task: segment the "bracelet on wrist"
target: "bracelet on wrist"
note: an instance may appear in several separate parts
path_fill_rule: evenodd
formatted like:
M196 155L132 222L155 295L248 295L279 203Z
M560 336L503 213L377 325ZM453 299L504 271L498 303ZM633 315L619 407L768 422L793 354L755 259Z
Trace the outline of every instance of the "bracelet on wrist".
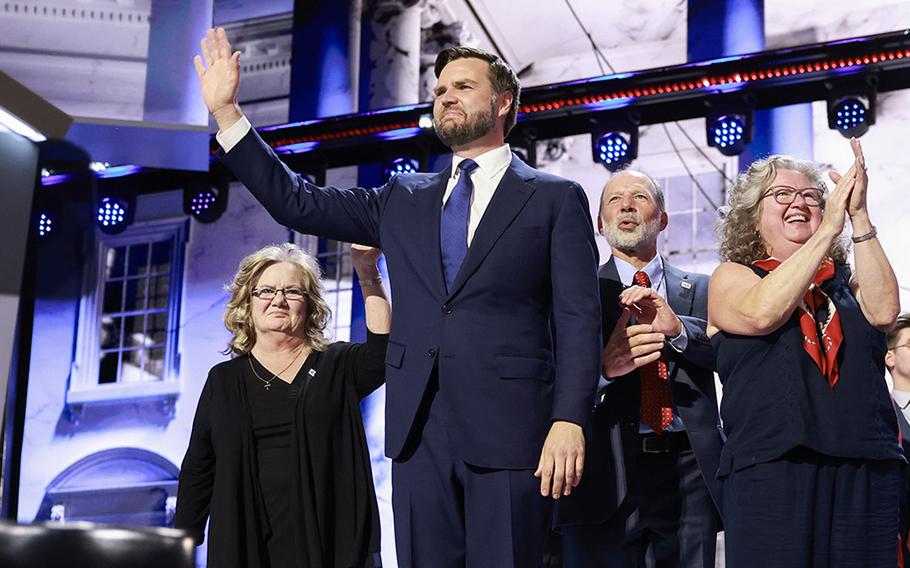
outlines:
M382 277L381 275L374 278L364 279L359 279L360 286L367 286L374 285L378 286L382 284Z
M858 236L851 237L852 242L855 244L861 243L872 239L876 237L877 233L876 227L873 224L871 230L867 233L857 237Z

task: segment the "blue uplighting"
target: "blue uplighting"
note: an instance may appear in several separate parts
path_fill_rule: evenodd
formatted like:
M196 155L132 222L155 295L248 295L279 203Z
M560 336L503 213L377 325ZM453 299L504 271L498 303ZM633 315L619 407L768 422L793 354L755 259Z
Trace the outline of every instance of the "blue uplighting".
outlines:
M399 174L406 173L415 173L418 171L419 165L417 161L412 158L401 157L395 159L387 165L384 172L387 180Z
M621 134L617 132L609 132L599 139L596 146L597 155L602 164L608 167L619 165L627 158L629 149L629 141Z
M47 212L42 212L39 214L38 225L38 233L40 237L44 237L53 231L53 217Z

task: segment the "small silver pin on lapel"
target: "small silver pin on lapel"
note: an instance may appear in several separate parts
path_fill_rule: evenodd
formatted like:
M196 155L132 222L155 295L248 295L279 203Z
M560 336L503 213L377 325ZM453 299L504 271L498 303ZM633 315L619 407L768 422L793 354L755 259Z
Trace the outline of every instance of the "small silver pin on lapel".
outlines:
M692 285L690 282L686 281L682 281L680 284L682 288L687 289L691 289Z
M312 377L316 375L316 370L314 369L310 369L308 372L309 376L311 376Z

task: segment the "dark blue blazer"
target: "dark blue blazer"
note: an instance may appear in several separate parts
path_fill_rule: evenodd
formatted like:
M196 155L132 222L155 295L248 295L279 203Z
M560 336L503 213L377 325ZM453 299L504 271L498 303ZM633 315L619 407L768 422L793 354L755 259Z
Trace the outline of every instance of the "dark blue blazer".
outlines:
M687 348L681 354L670 348L663 349L667 359L673 400L684 423L702 474L717 507L721 511L721 486L716 476L723 439L720 425L713 374L715 354L706 334L708 275L684 273L664 260L667 300L684 325L688 337ZM562 525L593 524L604 522L614 514L625 498L641 446L639 433L640 421L640 385L637 370L610 382L601 394L587 437L585 470L582 481L569 498L560 499L556 523ZM617 299L623 288L612 257L600 270L604 345L622 312Z
M340 189L315 186L289 170L253 130L221 159L279 223L298 231L342 241L381 247L386 255L394 305L393 327L387 353L386 455L393 459L401 455L430 377L438 367L439 387L447 408L447 424L457 456L472 465L493 468L536 468L544 440L552 420L566 420L585 426L591 413L600 367L600 327L597 271L598 255L586 196L578 184L531 168L514 155L476 231L466 257L451 290L446 290L440 257L439 228L442 199L452 168L436 174L401 174L376 189Z

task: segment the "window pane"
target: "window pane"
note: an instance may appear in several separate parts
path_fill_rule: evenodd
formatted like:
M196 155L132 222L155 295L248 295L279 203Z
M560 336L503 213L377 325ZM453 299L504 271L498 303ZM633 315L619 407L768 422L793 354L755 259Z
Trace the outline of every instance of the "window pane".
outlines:
M138 244L129 247L129 257L128 276L143 275L147 273L148 267L148 260L149 244Z
M120 380L121 383L136 382L142 381L142 366L145 353L145 349L137 349L139 350L123 351L123 362Z
M126 251L126 246L108 249L105 265L106 273L105 271L106 279L123 277L124 271L125 259Z
M115 281L113 282L109 282L105 285L103 303L103 313L112 313L122 311L122 303L123 281Z
M147 279L143 278L141 279L131 279L127 281L125 304L124 311L146 310L146 295Z
M112 383L117 381L118 352L110 352L108 353L102 353L99 366L99 383Z
M153 344L159 345L165 343L166 338L168 314L164 311L159 313L149 314L147 317L147 334Z
M161 380L163 377L165 350L163 349L149 349L145 362L145 380Z
M150 277L148 294L149 299L148 309L162 309L167 308L168 304L169 282L169 276Z
M152 245L151 258L151 269L152 273L170 273L170 265L174 243L174 239L171 238L164 241L157 242Z
M144 315L137 315L124 318L124 348L145 346L148 342L144 332Z
M122 318L118 317L103 317L102 320L100 335L100 344L102 349L115 349L120 347L121 322Z

